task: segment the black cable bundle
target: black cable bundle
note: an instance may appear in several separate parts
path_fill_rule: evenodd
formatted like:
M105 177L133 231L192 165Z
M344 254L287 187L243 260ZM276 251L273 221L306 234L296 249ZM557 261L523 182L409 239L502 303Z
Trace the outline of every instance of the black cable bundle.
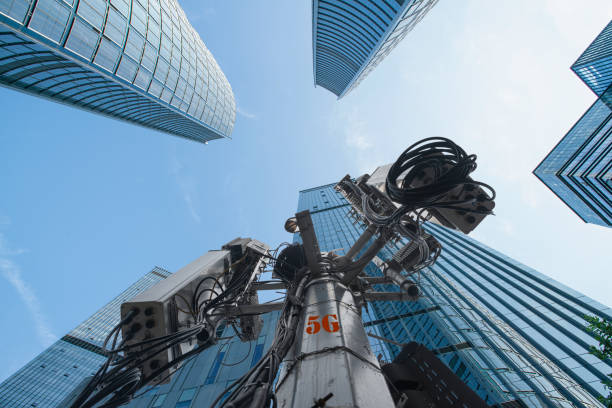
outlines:
M300 319L300 314L305 287L309 277L302 270L297 273L295 280L289 285L284 306L280 314L273 343L261 359L245 374L221 392L211 406L213 408L227 395L220 407L229 408L262 408L272 406L277 407L276 398L272 388L281 363L293 344Z
M487 184L471 180L468 175L476 169L476 155L469 155L459 146L450 140L442 137L430 137L417 142L404 151L389 170L386 181L386 191L391 200L405 206L408 211L430 207L447 208L479 213L490 214L491 210L459 207L459 205L471 202L471 200L442 200L454 189L461 186L473 189L477 186L481 186L489 190L490 195L484 198L492 201L495 197L495 191ZM403 180L397 180L404 174Z
M167 377L159 378L165 371L194 356L209 347L215 342L211 339L203 344L157 368L149 376L143 376L140 367L161 353L199 335L201 331L209 329L206 317L208 311L226 304L232 304L242 295L250 277L250 273L256 262L245 256L229 267L236 267L231 280L224 289L216 278L209 276L203 278L197 285L190 302L182 298L189 310L184 312L194 317L194 325L171 334L126 345L126 339L120 340L121 325L128 324L139 311L135 310L129 313L126 318L119 322L106 338L103 347L109 357L72 404L70 408L89 408L96 406L103 408L117 407L130 401L137 390L147 385L164 381ZM208 280L213 280L211 288L200 288ZM110 350L105 348L112 338ZM125 336L129 338L130 332ZM207 298L206 293L211 293Z

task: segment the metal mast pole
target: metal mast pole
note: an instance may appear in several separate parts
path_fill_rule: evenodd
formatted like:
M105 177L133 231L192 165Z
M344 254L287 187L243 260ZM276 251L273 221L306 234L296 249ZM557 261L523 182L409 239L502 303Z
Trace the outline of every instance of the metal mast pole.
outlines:
M378 361L372 352L362 321L361 312L362 300L346 285L341 282L337 271L321 268L320 263L321 258L309 214L306 212L297 214L297 222L303 240L305 252L313 278L306 284L302 311L293 346L284 360L284 366L277 383L276 396L279 406L288 408L333 406L338 407L369 407L386 408L395 406ZM314 261L318 265L310 265Z

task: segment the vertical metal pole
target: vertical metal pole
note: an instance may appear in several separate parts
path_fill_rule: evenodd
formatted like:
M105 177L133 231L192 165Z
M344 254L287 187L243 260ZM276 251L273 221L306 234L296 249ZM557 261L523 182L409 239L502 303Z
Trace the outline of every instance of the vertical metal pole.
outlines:
M361 317L361 306L350 290L331 273L324 272L306 285L301 321L298 327L294 344L284 361L284 365L277 384L276 395L279 407L286 408L330 406L392 408L394 404L378 362L371 350Z

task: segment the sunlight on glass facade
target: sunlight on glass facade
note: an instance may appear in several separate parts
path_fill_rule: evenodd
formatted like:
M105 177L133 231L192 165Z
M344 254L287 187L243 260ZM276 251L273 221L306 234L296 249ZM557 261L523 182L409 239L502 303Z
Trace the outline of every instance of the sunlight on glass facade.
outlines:
M12 88L73 106L201 142L230 136L235 120L235 103L231 87L215 60L189 22L176 0L0 0L0 84Z
M315 84L323 87L341 98L357 86L391 51L415 26L437 2L437 0L373 0L348 2L341 0L313 0L313 67Z
M538 166L533 173L582 219L586 222L606 226L612 226L612 169L610 165L612 161L612 103L607 103L606 98L612 98L612 85L601 98L597 100Z
M599 96L612 84L612 20L606 27L596 38L572 66L571 68L585 83L594 92Z
M572 68L580 77L600 98L596 101L535 169L533 173L585 222L606 226L612 226L612 152L612 22L610 22L581 56Z
M68 396L72 390L86 378L94 374L106 360L102 347L106 335L120 322L120 304L126 300L147 289L168 276L169 272L156 267L70 332L57 341L10 377L0 384L0 406L4 408L21 408L26 407L49 408L57 408L62 400Z
M366 330L399 343L417 341L427 346L490 405L519 400L529 407L549 406L562 407L601 407L595 397L605 391L601 382L612 369L612 362L603 362L588 353L588 346L598 344L585 330L584 313L612 319L612 310L462 234L434 224L428 224L427 230L438 238L443 246L443 251L436 264L421 271L421 288L425 295L416 302L373 302L364 315ZM300 192L298 211L310 210L322 251L335 250L341 254L348 249L365 228L347 217L350 206L331 184ZM399 347L391 343L371 339L373 350L380 360L389 361L399 352ZM388 244L378 255L377 263L389 259L398 248ZM370 276L383 276L374 261L365 269ZM377 289L387 291L398 290L393 285L376 285Z

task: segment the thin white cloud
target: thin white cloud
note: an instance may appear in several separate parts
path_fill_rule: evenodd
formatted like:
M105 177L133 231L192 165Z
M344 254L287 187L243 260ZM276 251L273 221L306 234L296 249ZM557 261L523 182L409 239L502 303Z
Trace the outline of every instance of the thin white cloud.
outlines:
M175 154L173 154L170 170L176 181L185 203L193 220L197 223L201 223L201 218L195 207L192 196L195 191L196 184L194 180L188 176L185 175L182 170L183 166L178 160Z
M28 251L25 249L20 248L16 249L10 249L6 240L3 234L0 233L0 256L4 257L7 256L14 256L22 254L26 252Z
M348 154L353 157L353 161L359 174L372 172L377 166L383 163L376 145L376 132L372 131L364 117L365 116L359 107L354 107L347 111L343 111L343 107L336 106L330 120L330 133L342 136Z
M192 201L191 194L187 193L183 193L183 198L187 205L189 210L192 217L197 223L201 223L201 219L199 215L196 211Z
M50 345L58 339L47 323L44 315L41 310L40 303L34 292L25 281L18 266L12 261L5 256L8 256L20 254L27 251L21 249L15 250L9 249L3 235L0 233L0 273L14 288L30 313L32 317L39 342L45 347Z
M251 119L257 119L257 115L249 112L238 106L237 107L237 113L246 118Z

